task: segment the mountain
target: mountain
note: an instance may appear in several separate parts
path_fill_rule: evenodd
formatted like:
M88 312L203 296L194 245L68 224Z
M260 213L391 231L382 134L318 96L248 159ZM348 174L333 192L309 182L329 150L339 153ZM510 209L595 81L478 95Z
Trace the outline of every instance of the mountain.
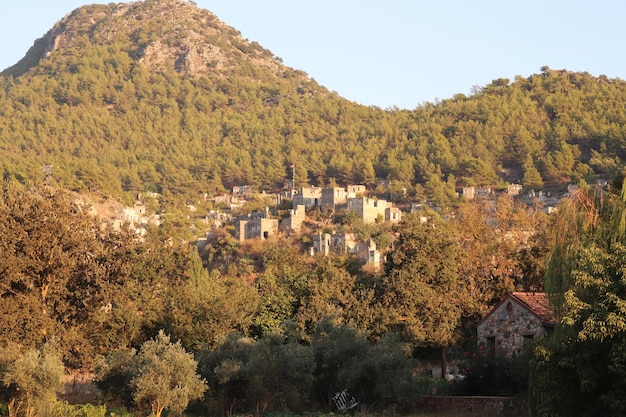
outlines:
M77 191L94 190L127 201L137 191L157 191L180 203L247 183L266 190L279 190L294 164L297 184L362 183L375 187L377 180L388 179L419 199L443 200L453 195L456 187L471 185L503 186L508 182L520 182L531 188L561 186L569 182L611 176L621 171L626 153L626 84L622 80L543 67L540 73L511 80L498 79L467 96L460 94L437 103L427 103L411 111L362 106L349 101L319 85L304 72L284 66L279 59L256 42L250 42L210 12L183 0L148 0L132 3L84 6L65 17L31 48L23 59L0 75L0 167L4 177L26 182L48 180Z
M74 11L62 19L42 38L37 40L24 58L14 66L5 71L5 75L19 76L55 53L66 54L71 50L76 51L94 46L110 46L122 44L129 56L153 71L165 71L172 68L182 75L205 75L209 74L227 76L244 64L262 68L280 78L287 69L270 53L256 43L242 39L239 32L223 23L211 12L198 8L191 3L183 0L148 0L150 1L117 4L85 6Z

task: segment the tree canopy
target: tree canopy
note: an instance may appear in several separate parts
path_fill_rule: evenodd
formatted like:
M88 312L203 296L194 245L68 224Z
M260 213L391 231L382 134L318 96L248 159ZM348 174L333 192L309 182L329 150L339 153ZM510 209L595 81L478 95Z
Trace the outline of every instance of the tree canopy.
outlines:
M455 333L462 313L459 301L462 296L458 291L461 287L459 273L460 248L447 224L442 221L423 223L417 215L406 216L397 227L398 233L393 249L389 254L385 266L384 286L385 284L384 308L388 313L389 324L405 331L413 341L419 344L442 347L450 345L455 339Z
M546 287L553 297L558 321L554 337L547 343L536 348L535 352L532 387L532 409L535 416L560 416L623 415L626 410L624 376L624 356L626 336L626 315L623 307L626 299L623 267L626 254L626 194L622 179L607 192L585 189L580 192L560 211L556 246L549 263L546 278Z

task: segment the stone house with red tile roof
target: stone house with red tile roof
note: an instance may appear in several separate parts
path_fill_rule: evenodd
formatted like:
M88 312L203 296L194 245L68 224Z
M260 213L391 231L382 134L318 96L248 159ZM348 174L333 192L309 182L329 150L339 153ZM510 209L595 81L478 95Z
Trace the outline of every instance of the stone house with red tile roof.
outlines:
M485 347L487 355L494 357L498 355L510 356L521 354L529 343L538 338L548 336L552 332L555 322L554 315L547 295L542 292L514 292L506 297L492 309L477 323L477 343Z

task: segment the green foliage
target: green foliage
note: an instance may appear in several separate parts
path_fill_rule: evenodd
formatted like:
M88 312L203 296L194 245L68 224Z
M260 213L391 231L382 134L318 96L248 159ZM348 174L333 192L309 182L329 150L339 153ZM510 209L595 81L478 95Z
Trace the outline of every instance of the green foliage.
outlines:
M52 417L105 417L107 414L107 410L106 406L96 406L91 404L79 405L71 405L66 402L57 402L53 407L51 414Z
M551 344L539 345L535 350L530 371L529 408L532 416L570 416L623 415L619 410L620 405L619 391L615 393L619 395L612 404L617 407L612 412L610 404L603 404L601 391L611 391L615 388L619 388L620 382L607 373L606 363L608 355L606 347L592 345L591 343L576 343L571 346L561 343Z
M418 402L421 394L417 388L412 373L416 364L409 356L410 348L399 335L388 333L375 343L371 343L349 326L333 324L331 320L325 319L318 322L311 344L316 360L316 392L320 401L330 404L332 395L346 388L364 403L373 404L383 407L388 404L401 403L407 406Z
M201 399L207 388L206 383L196 373L197 363L194 359L192 354L186 352L180 342L170 343L170 337L161 331L156 337L143 343L139 352L132 350L117 351L99 359L96 364L97 384L111 399L118 399L129 405L133 402L138 407L148 406L156 416L160 416L164 409L168 409L177 415L181 415L191 400Z
M515 395L525 395L528 389L528 356L490 358L481 353L472 357L467 357L459 363L459 379L450 382L450 393L454 395L508 396Z
M317 323L311 343L316 359L316 392L320 401L329 405L333 394L344 389L354 390L359 388L352 377L358 364L366 357L368 350L368 343L367 339L348 326L336 325L329 319L324 319Z
M4 384L12 390L13 394L9 404L9 414L22 413L25 417L45 416L49 413L51 406L55 402L57 394L62 390L62 377L66 371L61 359L61 355L55 343L51 341L44 344L38 349L31 349L18 356L13 363L9 364L2 376Z
M161 331L156 337L143 343L139 352L132 349L117 351L97 359L95 368L98 388L102 390L110 400L122 400L125 404L130 405L131 401L138 405L146 404L150 406L155 414L159 415L165 408L179 414L186 408L189 402L202 397L206 388L206 384L196 373L197 363L191 354L187 353L179 342L171 343L169 337Z
M35 227L39 216L57 219L54 230L63 230L66 221L73 229L66 239L50 248L73 248L72 241L80 239L79 248L89 248L96 259L97 274L66 291L62 284L58 293L72 295L70 305L80 306L84 300L95 300L95 305L76 309L82 313L68 328L59 316L50 316L57 332L68 342L84 339L88 354L105 354L93 363L98 374L97 382L109 401L119 401L129 407L156 399L138 395L139 369L147 375L141 384L148 389L162 381L143 366L135 348L146 346L162 327L179 341L175 345L203 355L202 373L213 389L213 395L203 406L212 407L221 401L221 410L288 409L298 410L321 403L326 404L337 390L347 388L360 397L379 404L415 402L420 393L409 371L414 366L401 342L384 334L391 325L404 332L406 321L394 319L409 312L419 333L403 333L411 343L442 348L455 338L463 305L454 283L463 264L458 257L460 240L455 225L436 219L425 225L412 216L393 231L376 224L367 233L397 232L389 253L386 276L365 275L347 256L306 257L289 240L280 240L268 245L241 245L224 236L208 248L215 268L208 274L194 249L172 246L156 241L140 244L124 232L117 233L89 226L83 233L75 205L48 189L28 188L8 183L4 201L5 231L8 236L19 236L23 229L12 225L19 218L33 237L46 234ZM521 214L503 200L490 220L499 224L504 234L517 229L532 230ZM507 257L513 252L492 250L498 238L485 232L483 238L496 259ZM40 292L29 293L26 284L12 287L35 305L41 302ZM427 303L446 293L446 303L457 299L455 306L434 309ZM10 364L10 352L18 341L7 331L2 341L8 348L2 352ZM4 278L25 277L6 261ZM450 326L428 327L437 315ZM234 330L256 338L227 338ZM70 347L63 350L66 357L80 364ZM22 238L21 250L36 254ZM33 319L15 309L15 318ZM11 237L4 245L14 245L20 239ZM58 307L57 293L47 293ZM472 217L467 224L481 226ZM32 269L42 268L34 259ZM7 292L4 299L8 300L15 294ZM472 246L463 246L467 256ZM254 283L244 280L254 275ZM93 224L87 217L84 225Z
M439 395L444 396L449 395L453 395L452 388L452 384L448 381L444 379L440 378L427 377L423 376L419 376L415 378L415 387L420 395Z
M186 352L179 342L175 343L170 343L170 337L161 331L156 337L143 343L137 355L137 367L136 372L130 382L133 392L133 399L136 405L149 404L156 417L160 417L164 409L172 410L176 415L181 415L191 400L201 399L207 388L206 382L200 378L196 372L197 364L192 354Z
M530 189L542 189L544 184L542 177L534 166L529 166L525 171L521 182L524 187Z
M263 411L284 409L296 411L301 411L309 404L313 381L315 363L312 349L299 343L296 339L288 338L274 334L268 334L256 341L232 333L223 344L208 354L201 362L201 367L212 389L225 404L227 408L233 411L244 411L252 409Z
M293 318L301 307L302 299L305 293L311 272L302 255L298 250L286 241L267 245L262 251L263 263L263 272L255 281L261 302L252 327L252 334L261 336L266 333L279 333L283 324Z
M546 286L553 296L559 322L552 340L535 350L531 384L531 409L535 416L561 416L622 415L626 412L624 376L624 342L626 338L626 317L623 307L626 297L623 263L626 258L625 208L623 188L601 193L588 189L581 191L560 210L556 229L557 243L550 259L546 276Z
M101 300L99 292L91 290L102 284L105 274L100 261L106 250L106 244L99 234L99 228L94 219L88 215L85 207L73 202L67 194L48 188L26 188L13 183L4 183L0 190L0 232L5 237L0 244L0 251L4 254L0 259L0 279L2 286L3 307L1 311L0 334L2 339L22 344L27 347L34 347L49 337L58 336L66 360L73 364L94 352L86 335L77 329L98 309Z
M47 338L57 336L66 365L75 368L88 367L96 354L140 344L168 321L168 313L175 313L167 304L178 299L177 287L188 281L194 265L199 260L195 252L179 247L142 245L125 231L117 232L100 227L88 212L88 207L75 202L69 195L48 187L23 187L12 183L3 185L0 197L0 229L6 238L0 245L4 256L0 259L3 305L1 311L0 338L3 343L19 343L27 347L34 347Z
M102 384L108 384L107 393L130 401L132 391L113 390L138 381L127 356L164 328L188 350L219 352L219 380L211 383L227 401L246 398L248 408L299 407L306 399L308 352L292 344L295 335L311 342L316 358L317 394L325 404L336 387L349 386L375 398L409 398L411 391L389 383L390 375L405 378L402 356L395 346L370 347L367 337L374 341L393 326L418 345L445 347L457 339L461 318L470 323L503 294L514 289L541 289L546 253L554 243L551 234L525 239L545 223L529 224L519 208L499 200L495 212L469 205L460 207L455 227L435 220L436 230L406 219L392 243L387 230L361 223L343 213L344 226L390 250L383 278L367 276L339 258L310 262L297 249L281 243L253 255L225 234L207 248L209 275L193 251L167 245L170 237L189 239L193 222L181 206L247 183L261 190L279 190L294 163L296 184L375 183L377 179L391 180L390 188L377 194L396 202L427 198L443 209L457 204L458 186L517 182L536 189L616 173L626 156L626 83L622 80L549 69L526 77L495 81L469 96L461 95L409 111L385 110L357 105L329 92L302 73L282 66L272 54L188 2L146 1L119 7L113 4L82 7L57 26L66 41L42 60L45 42L37 42L29 57L0 76L0 171L5 182L0 199L0 297L0 342L11 349L19 343L28 350L57 335L63 357L69 368L90 367L94 355L120 352L102 365ZM572 403L563 415L581 410L623 412L623 292L621 267L625 252L621 206L614 201L618 192L605 203L583 199L592 210L556 220L557 245L548 268L548 288L556 294L562 321L556 342L537 354L534 372L538 389L555 390L555 403L543 397L536 405L545 414ZM96 191L128 202L140 191L159 192L164 226L149 233L149 244L139 245L127 234L101 230L74 199L44 187L17 187L15 183L43 183L77 191ZM281 381L263 386L257 376L294 383L291 374L298 376L303 389L286 395ZM295 364L280 375L263 366L285 357ZM259 338L223 342L234 331ZM552 378L570 378L560 385L550 386ZM262 209L267 203L261 196L253 203ZM186 58L198 55L194 66Z
M412 374L416 364L414 359L409 358L406 345L398 335L389 333L382 337L380 341L370 345L367 354L349 370L349 381L354 393L368 403L383 406L389 404L401 404L405 406L417 404L422 393L417 388L416 382Z
M296 411L304 411L309 404L311 388L313 381L314 359L312 350L308 347L292 341L286 341L284 337L277 335L267 335L258 341L254 346L247 369L249 377L249 398L253 404L257 404L256 408L262 411L270 409L288 409Z
M374 290L370 284L365 282L352 268L349 260L344 257L333 255L318 259L314 266L314 272L307 282L305 290L300 300L301 305L294 317L309 340L318 322L326 318L333 320L333 322L355 327L363 334L372 334L372 326L375 319L375 297Z
M460 300L464 317L475 323L492 306L505 296L514 291L543 291L543 275L552 241L548 227L548 218L539 206L531 206L518 202L507 196L501 196L494 201L471 201L461 203L457 208L455 218L451 221L463 254L459 262L459 267L464 296Z
M226 335L233 331L248 332L254 321L254 317L258 310L259 297L254 287L238 277L224 277L216 273L209 274L203 266L200 257L193 251L187 259L187 268L184 272L185 279L176 286L168 298L167 308L163 315L162 326L180 341L186 349L196 352L212 348Z
M99 309L94 318L94 326L91 337L101 348L101 352L106 352L141 345L144 341L157 334L159 329L166 328L183 336L189 331L185 321L188 320L180 315L191 305L198 306L197 294L191 290L203 279L196 277L199 260L197 254L193 248L164 245L152 245L128 242L116 251L110 254L103 263L107 268L110 278L102 288L105 301L105 308ZM190 339L184 339L190 344L195 342Z
M462 310L458 301L459 293L459 263L461 254L460 249L449 226L441 221L422 223L416 215L410 215L405 217L396 229L398 235L394 243L394 247L387 257L385 268L383 303L386 314L385 321L388 325L405 333L409 339L418 344L429 346L448 346L454 341Z
M98 388L105 396L109 400L115 402L120 401L127 406L132 405L132 391L130 382L136 372L136 350L132 349L125 349L111 352L104 356L99 356L96 360L94 366L94 371L96 375L96 384Z

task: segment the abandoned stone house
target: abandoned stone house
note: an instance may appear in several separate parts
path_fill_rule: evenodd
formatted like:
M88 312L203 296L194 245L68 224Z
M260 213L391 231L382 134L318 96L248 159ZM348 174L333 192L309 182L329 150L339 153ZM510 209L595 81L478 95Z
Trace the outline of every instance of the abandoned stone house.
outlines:
M381 254L377 249L376 244L371 238L364 241L359 241L356 237L354 233L323 233L319 232L312 237L312 246L309 251L309 256L319 255L326 256L332 253L336 254L347 253L354 256L364 264L371 265L377 270L381 264Z
M335 210L341 206L345 205L347 200L347 193L344 187L329 187L322 190L320 205L321 209L330 211Z
M293 205L294 209L301 205L308 208L312 208L320 205L320 203L322 196L322 188L318 187L305 187L300 190L293 195Z
M487 355L491 357L502 356L510 357L522 353L533 340L549 335L553 330L555 322L553 312L546 294L541 292L514 292L506 297L492 309L477 323L477 341L479 346L483 346Z
M234 195L241 196L245 196L253 191L253 187L250 185L242 185L240 186L233 186L232 193Z
M306 208L319 207L325 211L333 211L344 208L357 212L360 218L366 223L374 223L378 218L385 221L398 222L401 220L401 211L385 200L377 200L362 196L367 190L364 185L349 185L345 188L341 187L328 187L324 188L312 187L306 187L293 194L293 205L294 209L303 204Z
M278 219L270 218L269 208L266 208L265 211L249 214L246 216L238 218L235 222L235 238L239 241L243 241L251 239L259 239L264 240L278 233L279 225Z
M468 200L473 200L475 197L475 187L470 187L472 186L468 187L463 187L461 192L461 196Z
M309 255L313 256L317 254L324 256L331 254L331 234L327 233L318 232L316 235L312 236L312 245L309 249Z
M342 208L355 211L365 223L373 223L379 219L383 221L397 222L401 221L401 210L385 200L379 200L356 196L366 192L366 187L362 185L350 185L346 188L340 187L304 187L298 191L291 190L293 208L285 219L279 222L275 219L270 219L268 208L262 213L256 213L241 217L235 221L235 237L240 241L259 238L264 239L280 231L288 233L299 233L306 216L304 210L308 208L319 207L323 210L332 211ZM244 186L233 188L234 191L241 192L245 190ZM326 249L320 248L313 251L323 253ZM263 193L262 196L273 197L273 195ZM280 204L280 195L275 204Z
M375 271L379 271L381 264L381 256L380 252L377 248L376 242L370 238L364 241L358 242L356 248L357 254L357 258L366 265L371 265Z
M124 224L128 224L130 228L134 230L138 235L143 236L147 233L145 229L147 225L160 226L160 220L159 215L155 214L148 216L146 212L146 207L140 203L135 205L132 207L123 207L125 208L115 210L115 214L111 224L115 230L119 230Z
M356 197L360 194L364 194L367 190L365 185L347 185L346 190L348 198L351 198Z
M397 208L392 207L391 203L384 200L377 200L364 197L356 197L348 199L347 204L347 209L350 210L355 211L364 222L365 223L374 223L379 219L384 221L399 222L401 219L401 211Z
M523 188L521 184L509 184L507 187L507 195L512 196L517 196L521 193L522 189Z
M140 225L145 222L146 210L145 206L141 205L135 205L132 207L125 207L123 210L123 214L120 219L124 222L128 222L132 225Z
M349 199L358 197L356 196L366 192L366 187L363 185L349 185L345 188L341 187L331 187L323 188L319 205L321 209L330 211L345 207Z
M460 193L460 196L468 200L473 200L477 198L486 198L492 195L493 191L491 187L481 186L483 187L476 187L471 186L467 187L463 187Z
M304 205L297 205L294 209L290 209L288 217L281 220L279 226L279 230L286 233L293 233L291 232L299 233L306 217L305 209L306 210Z
M336 254L347 253L354 253L357 243L354 233L325 233L319 232L312 237L312 246L310 251L310 255L319 254L324 256L332 253Z
M218 195L211 198L211 200L217 205L224 206L228 206L232 210L241 207L247 201L243 197L239 197L236 195L231 195L226 194L222 195Z

